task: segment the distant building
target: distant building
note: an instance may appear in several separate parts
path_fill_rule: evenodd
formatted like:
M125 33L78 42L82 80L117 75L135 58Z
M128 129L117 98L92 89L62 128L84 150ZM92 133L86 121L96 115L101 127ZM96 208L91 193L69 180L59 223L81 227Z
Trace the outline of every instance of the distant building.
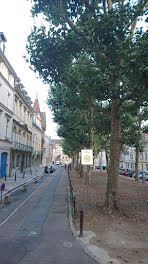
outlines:
M54 149L50 146L52 146L52 141L50 136L45 135L44 138L43 153L42 161L42 165L44 168L47 164L48 165L52 163L52 149Z
M127 146L125 151L121 154L120 161L120 167L130 169L135 169L136 161L136 154L135 147L131 147ZM139 152L139 164L138 169L141 170L148 171L148 134L143 134L142 142L143 146L143 150L140 154Z
M52 160L56 165L56 162L60 162L60 164L67 164L71 162L71 158L69 158L67 154L66 156L63 152L63 150L61 144L61 139L54 139L52 140L53 146L53 156Z
M33 155L33 166L35 167L39 167L42 163L43 148L42 145L43 139L42 122L40 111L39 102L37 97L34 102L33 108L35 113L34 112L33 121L33 150L34 148Z
M143 151L144 152L140 153L139 162L139 170L141 170L148 171L148 134L144 134L143 137Z

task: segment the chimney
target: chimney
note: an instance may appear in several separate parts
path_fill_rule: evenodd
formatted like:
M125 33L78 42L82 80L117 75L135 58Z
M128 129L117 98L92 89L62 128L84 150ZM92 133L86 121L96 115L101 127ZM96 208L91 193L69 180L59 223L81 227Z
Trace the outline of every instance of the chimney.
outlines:
M0 48L3 53L5 52L5 42L7 42L7 40L3 32L0 32Z

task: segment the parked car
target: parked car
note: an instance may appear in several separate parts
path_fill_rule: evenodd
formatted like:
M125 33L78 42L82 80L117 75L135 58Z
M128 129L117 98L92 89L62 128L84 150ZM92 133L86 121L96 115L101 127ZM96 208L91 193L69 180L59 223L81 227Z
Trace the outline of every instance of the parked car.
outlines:
M128 169L120 168L119 168L119 174L123 175L122 174Z
M138 174L138 179L142 180L144 176L145 181L146 179L146 172L144 171L139 171Z
M125 171L124 175L126 176L130 176L130 178L133 174L134 176L135 170L133 169L128 169L128 171Z
M130 172L130 169L126 169L122 174L122 175L126 176L126 174Z
M130 177L134 177L134 176L136 172L137 171L133 170L128 172L127 171L126 176Z
M55 170L55 166L54 165L50 165L49 167L50 173L53 173Z
M95 166L95 169L100 169L100 166Z
M55 166L53 165L48 165L46 166L45 167L45 173L53 173L55 170Z
M62 164L59 166L64 167L65 167L65 164Z

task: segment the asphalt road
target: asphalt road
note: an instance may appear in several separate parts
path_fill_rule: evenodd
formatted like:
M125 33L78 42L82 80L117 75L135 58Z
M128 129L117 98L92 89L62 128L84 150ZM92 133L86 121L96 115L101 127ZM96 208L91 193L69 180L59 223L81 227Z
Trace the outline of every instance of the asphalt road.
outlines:
M0 264L76 264L93 264L97 263L84 253L77 240L76 241L72 234L69 225L67 195L67 178L66 171L62 168L58 168L54 173L47 176L38 183L29 185L26 193L19 190L13 193L13 202L5 207L0 209Z

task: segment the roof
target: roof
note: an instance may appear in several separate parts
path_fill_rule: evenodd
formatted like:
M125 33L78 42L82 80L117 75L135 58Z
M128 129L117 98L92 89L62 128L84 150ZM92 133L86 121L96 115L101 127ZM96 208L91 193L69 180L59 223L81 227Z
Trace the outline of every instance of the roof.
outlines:
M7 42L7 40L3 32L0 32L0 36L3 41L6 42Z
M40 113L40 108L38 98L36 98L34 103L33 108L36 113Z

